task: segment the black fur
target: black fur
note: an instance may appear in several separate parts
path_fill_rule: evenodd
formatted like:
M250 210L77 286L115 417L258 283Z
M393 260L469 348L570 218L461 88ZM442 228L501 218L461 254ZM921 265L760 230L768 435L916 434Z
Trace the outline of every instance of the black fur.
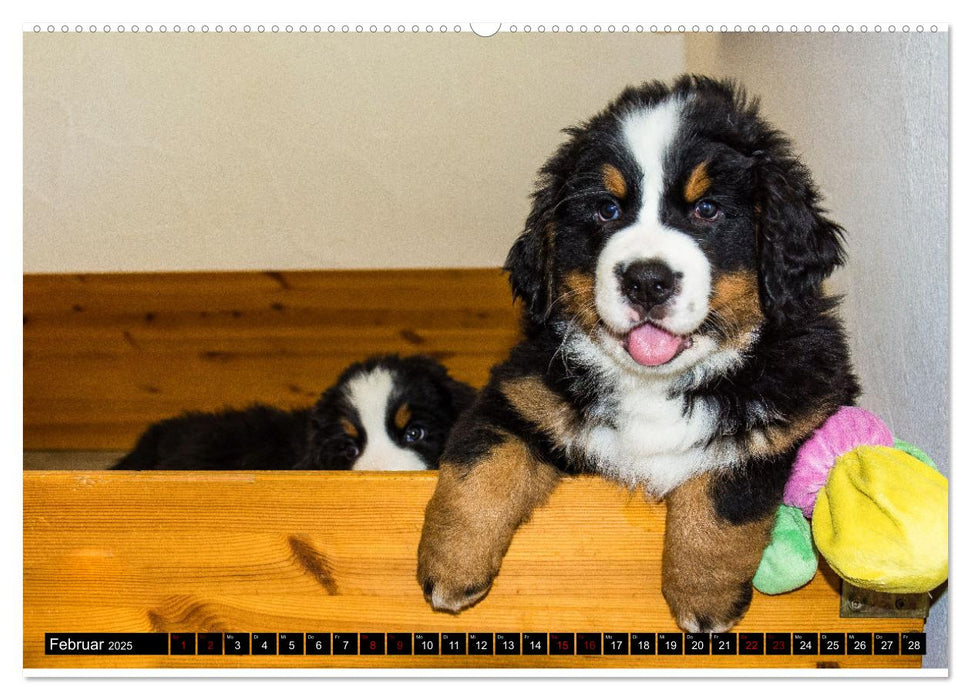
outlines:
M227 410L216 413L193 412L154 424L147 429L131 452L114 465L114 469L157 470L331 470L352 469L354 461L345 447L351 439L341 428L341 418L357 425L356 414L344 391L349 381L363 372L384 368L393 374L398 398L408 401L415 423L421 426L426 436L409 445L430 469L436 468L447 435L459 412L471 404L475 391L470 386L452 379L438 362L430 358L391 355L371 358L348 367L312 408L286 411L263 405L254 405L244 410ZM403 447L401 432L388 416L387 429ZM364 434L358 448L363 451Z
M139 439L134 449L111 468L122 470L291 470L306 450L309 410L285 411L265 405L254 405L244 410L227 410L216 413L192 412L152 424Z

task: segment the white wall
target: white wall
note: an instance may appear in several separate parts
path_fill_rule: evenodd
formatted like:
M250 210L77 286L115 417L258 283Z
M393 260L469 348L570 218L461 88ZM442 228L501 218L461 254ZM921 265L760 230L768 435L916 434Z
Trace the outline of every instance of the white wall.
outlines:
M682 36L505 34L483 39L470 33L426 36L141 34L135 35L24 34L25 270L29 272L235 269L492 267L500 265L524 221L536 170L564 137L559 130L599 110L628 83L673 76L685 70Z
M947 34L871 35L727 35L687 39L688 70L735 77L761 98L765 114L792 137L821 188L833 218L846 228L849 264L831 279L830 290L846 295L841 312L850 334L854 363L865 390L860 403L885 419L895 434L924 448L949 475L950 381L949 377L948 40ZM947 595L935 605L928 626L930 653L924 666L946 666Z

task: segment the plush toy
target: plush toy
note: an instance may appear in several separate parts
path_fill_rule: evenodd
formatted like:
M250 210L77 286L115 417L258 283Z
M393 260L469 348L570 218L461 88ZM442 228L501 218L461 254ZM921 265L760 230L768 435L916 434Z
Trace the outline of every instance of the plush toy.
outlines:
M843 407L827 420L799 450L769 542L753 582L757 590L769 594L787 593L809 582L816 573L818 550L838 575L858 587L893 593L913 593L930 591L947 579L948 564L947 537L947 479L937 472L932 461L918 448L893 438L889 428L875 416L857 407Z

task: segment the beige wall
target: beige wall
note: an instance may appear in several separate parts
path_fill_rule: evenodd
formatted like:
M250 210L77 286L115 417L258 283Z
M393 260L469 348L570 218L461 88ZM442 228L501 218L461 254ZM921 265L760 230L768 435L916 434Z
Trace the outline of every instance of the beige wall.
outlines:
M860 403L885 419L897 436L915 442L933 456L944 473L949 474L950 387L949 382L948 43L947 34L871 35L726 35L719 37L688 37L686 51L689 69L737 78L761 98L765 114L791 136L820 185L833 218L846 228L849 264L832 278L830 288L845 295L841 313L850 334L854 363L865 390ZM947 596L933 607L928 626L929 653L924 666L941 667L947 665Z
M627 83L678 74L685 68L681 36L503 34L487 39L467 34L438 36L301 35L25 35L25 203L24 264L26 272L147 270L438 267L499 266L523 223L536 170L562 138L558 130L597 111Z

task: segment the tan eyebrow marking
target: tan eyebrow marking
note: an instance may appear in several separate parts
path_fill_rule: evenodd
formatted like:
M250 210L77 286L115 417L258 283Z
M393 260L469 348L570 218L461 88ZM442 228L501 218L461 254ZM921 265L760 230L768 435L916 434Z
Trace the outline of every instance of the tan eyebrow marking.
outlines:
M623 176L617 167L606 162L602 167L603 182L606 189L613 195L618 198L624 198L627 192L627 183Z
M393 419L396 427L400 430L405 428L412 417L412 413L408 404L403 402L396 411Z
M687 202L692 203L701 198L711 186L711 181L707 172L707 162L702 162L694 168L688 179L684 189L684 197Z
M340 424L343 430L349 437L356 438L360 435L355 425L346 418L340 418Z

